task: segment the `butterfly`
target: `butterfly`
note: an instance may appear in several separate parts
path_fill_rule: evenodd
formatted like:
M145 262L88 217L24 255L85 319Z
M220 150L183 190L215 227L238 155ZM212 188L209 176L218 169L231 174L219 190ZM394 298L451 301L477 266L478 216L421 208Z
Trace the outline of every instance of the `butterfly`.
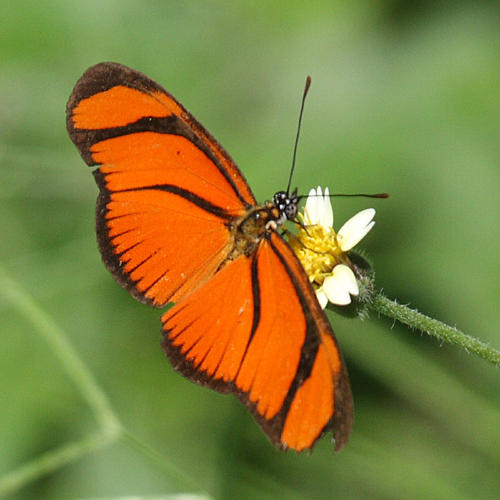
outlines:
M281 449L308 450L326 432L332 432L337 452L343 448L349 437L352 425L352 398L346 369L331 327L302 266L280 232L283 222L296 216L298 200L296 193L277 192L272 200L258 205L245 178L228 154L215 139L172 95L142 73L116 63L104 62L89 68L78 81L67 103L67 127L69 135L87 164L96 168L93 172L99 191L96 214L97 239L104 263L117 282L140 301L159 308L174 303L162 316L163 348L174 368L190 380L224 393L233 393L245 404L274 445Z

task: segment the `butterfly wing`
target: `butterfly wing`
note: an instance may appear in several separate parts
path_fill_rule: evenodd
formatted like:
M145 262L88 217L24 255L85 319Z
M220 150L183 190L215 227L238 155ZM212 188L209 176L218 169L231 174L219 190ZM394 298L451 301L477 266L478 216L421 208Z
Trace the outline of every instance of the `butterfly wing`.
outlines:
M273 232L261 242L256 252L249 256L243 254L224 267L209 281L163 315L164 349L175 368L191 380L223 392L233 392L247 405L273 443L282 448L290 448L300 451L311 448L319 437L327 431L332 431L335 441L335 450L340 451L347 441L352 427L352 399L347 375L341 355L327 319L319 305L304 270L290 248L279 235Z
M187 110L160 86L141 73L116 63L101 63L87 70L77 83L67 105L67 126L69 134L87 164L100 166L94 173L100 192L97 207L97 233L103 260L118 282L140 300L158 306L180 299L209 278L226 258L233 245L230 223L254 204L255 200L244 178L230 157L218 143Z

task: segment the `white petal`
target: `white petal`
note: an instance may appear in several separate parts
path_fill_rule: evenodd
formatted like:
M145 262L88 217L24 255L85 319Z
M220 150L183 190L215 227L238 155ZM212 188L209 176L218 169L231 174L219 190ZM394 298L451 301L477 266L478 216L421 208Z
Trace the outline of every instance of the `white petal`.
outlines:
M335 266L332 273L332 276L336 277L339 282L342 282L348 292L352 295L359 295L359 288L354 274L352 270L347 266L343 264L338 264L340 265Z
M322 308L324 310L328 302L328 298L325 293L322 287L316 290L316 296L320 305Z
M375 211L372 207L361 211L356 214L345 223L337 233L337 240L343 252L350 250L371 230L375 223L372 219L375 217Z
M329 228L333 227L333 211L329 194L329 190L326 186L324 193L323 201L322 206L322 212L320 220L320 224L325 228Z
M320 225L321 225L322 216L323 210L323 196L321 186L317 186L314 199L316 204L316 215L315 224Z
M334 304L339 305L348 305L351 301L350 295L346 289L342 285L338 283L333 276L328 276L325 280L323 284L323 288L326 295L329 301Z
M306 225L315 225L319 223L319 215L318 217L319 209L318 198L316 195L316 191L313 187L309 193L305 206L304 211L304 221Z
M354 275L352 271L348 266L339 263L333 270L332 275L327 277L324 282L322 287L329 301L338 305L348 305L351 301L350 295L359 295L359 289Z

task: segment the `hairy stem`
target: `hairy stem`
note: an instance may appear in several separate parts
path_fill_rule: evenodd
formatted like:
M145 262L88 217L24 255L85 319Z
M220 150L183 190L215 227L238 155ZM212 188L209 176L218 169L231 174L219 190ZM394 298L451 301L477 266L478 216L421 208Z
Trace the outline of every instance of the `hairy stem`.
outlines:
M444 342L450 343L458 346L470 353L474 354L499 367L500 367L500 352L474 337L466 334L457 329L423 314L404 305L399 304L395 301L387 298L382 293L378 292L373 297L370 306L372 310L384 315L412 328L428 334L437 338Z

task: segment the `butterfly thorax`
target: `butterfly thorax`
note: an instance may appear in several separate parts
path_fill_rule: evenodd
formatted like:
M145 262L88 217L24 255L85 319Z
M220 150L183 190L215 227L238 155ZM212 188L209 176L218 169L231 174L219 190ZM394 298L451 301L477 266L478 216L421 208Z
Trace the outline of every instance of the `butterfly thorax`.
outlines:
M286 221L296 218L298 199L295 192L291 195L283 191L275 193L272 201L267 201L262 205L258 205L251 208L233 223L231 228L234 236L234 245L227 260L233 260L242 254L249 255L253 253L260 242L264 237L274 231L277 231Z
M242 254L249 255L254 252L259 243L266 235L272 231L276 231L281 224L281 214L278 208L272 202L267 202L263 205L259 205L252 207L230 225L234 239L234 246L229 256L229 260L233 260Z

